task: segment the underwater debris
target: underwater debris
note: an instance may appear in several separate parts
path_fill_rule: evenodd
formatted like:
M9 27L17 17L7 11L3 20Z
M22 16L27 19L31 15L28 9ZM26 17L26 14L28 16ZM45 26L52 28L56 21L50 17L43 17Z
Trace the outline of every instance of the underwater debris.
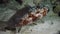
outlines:
M60 34L60 31L58 31L57 34Z
M53 12L59 15L57 16L60 16L60 5L57 5L53 7Z
M60 12L59 11L58 16L60 16Z
M60 0L56 0L53 4L53 12L58 14L59 17L60 7Z
M8 3L9 0L0 0L0 4L4 4Z
M21 5L22 5L23 1L24 0L14 0L17 2Z

